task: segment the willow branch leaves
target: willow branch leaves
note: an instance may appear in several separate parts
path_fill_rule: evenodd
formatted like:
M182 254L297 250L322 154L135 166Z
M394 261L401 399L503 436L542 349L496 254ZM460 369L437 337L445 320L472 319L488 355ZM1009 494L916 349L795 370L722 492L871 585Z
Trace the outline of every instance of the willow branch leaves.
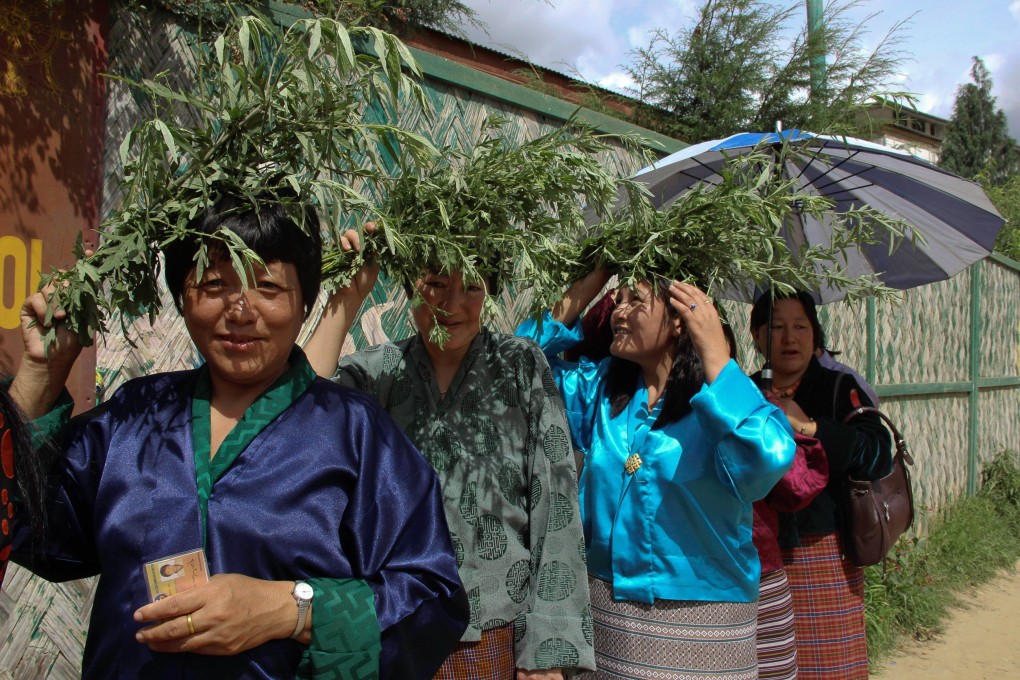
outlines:
M553 304L579 264L579 248L588 231L587 214L609 215L616 198L618 181L607 169L601 156L621 145L636 153L642 146L636 137L597 134L593 128L575 119L555 130L519 144L511 143L506 120L494 116L486 121L478 137L465 149L446 146L430 163L405 168L389 187L381 206L382 230L369 239L371 256L377 257L383 270L394 280L413 283L425 268L462 272L467 280L513 283L517 289L530 288L536 305ZM350 261L338 251L326 255L329 286L343 285L350 274Z
M617 272L623 285L660 277L693 281L714 295L749 299L756 288L785 291L839 289L851 300L867 295L883 297L895 294L873 276L854 276L846 267L848 252L862 245L888 241L890 248L895 248L905 239L924 241L919 234L906 231L903 222L863 205L840 211L830 199L800 190L796 181L783 174L779 168L806 162L826 163L809 149L784 145L777 150L765 146L729 160L722 169L717 183L699 183L658 211L635 190L630 190L610 219L599 224L583 247L586 262ZM821 221L828 228L828 242L808 244L796 241L791 224L806 218Z
M303 205L314 204L334 240L351 212L374 214L373 189L387 174L378 149L398 150L410 163L423 162L436 152L426 138L391 125L363 120L367 107L391 112L398 104L424 106L424 95L416 79L421 75L407 48L394 37L375 29L349 29L330 19L303 20L285 29L258 15L241 16L211 43L195 44L196 78L180 86L169 72L137 82L115 77L151 101L151 114L128 133L121 146L123 202L100 226L101 246L87 259L79 247L73 268L46 277L55 287L54 302L68 311L68 324L84 344L90 344L95 333L105 332L112 317L131 318L159 311L159 252L170 243L188 236L188 223L222 193L282 203L303 227ZM233 261L243 268L254 256L227 233L218 235ZM373 54L358 53L359 42Z

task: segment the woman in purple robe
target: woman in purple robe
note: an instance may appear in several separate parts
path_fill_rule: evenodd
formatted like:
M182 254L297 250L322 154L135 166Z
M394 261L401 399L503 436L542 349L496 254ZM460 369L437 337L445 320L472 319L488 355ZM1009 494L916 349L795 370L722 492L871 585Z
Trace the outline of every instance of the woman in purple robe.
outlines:
M468 612L443 511L437 477L427 462L371 398L316 377L295 340L319 290L321 249L314 210L305 209L305 232L278 203L251 206L227 196L188 225L195 237L176 242L164 252L166 283L206 364L195 370L149 376L126 383L107 403L59 427L51 423L69 409L59 394L79 349L58 322L58 340L45 355L39 333L46 328L46 299L37 293L22 308L27 349L10 391L28 415L60 437L65 455L50 472L49 531L33 538L30 526L16 521L13 560L54 581L100 576L83 661L83 676L253 678L430 678L466 628ZM147 565L202 550L211 577L204 584L201 573L167 581ZM230 229L266 263L253 263L243 283L217 234ZM191 588L155 598L148 582L182 585L187 580ZM196 272L197 253L203 241L208 245L209 263Z

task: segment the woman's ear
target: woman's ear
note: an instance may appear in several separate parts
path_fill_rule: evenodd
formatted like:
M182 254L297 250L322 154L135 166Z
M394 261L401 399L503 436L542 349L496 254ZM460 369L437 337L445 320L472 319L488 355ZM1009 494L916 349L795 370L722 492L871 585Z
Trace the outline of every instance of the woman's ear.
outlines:
M670 315L670 326L672 337L681 337L686 331L679 313L675 315Z

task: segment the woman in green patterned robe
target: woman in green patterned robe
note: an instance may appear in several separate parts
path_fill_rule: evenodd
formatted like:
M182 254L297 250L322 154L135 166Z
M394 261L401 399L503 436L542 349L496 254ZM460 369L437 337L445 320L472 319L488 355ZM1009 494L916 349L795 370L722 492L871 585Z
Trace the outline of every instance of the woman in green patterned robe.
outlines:
M411 309L417 334L398 342L387 342L336 360L348 331L378 276L378 265L367 263L348 287L334 293L305 352L318 373L374 395L438 472L461 577L470 598L471 618L467 633L435 677L505 680L559 679L595 667L589 599L573 456L562 401L541 350L531 341L488 331L479 320L487 292L483 281L465 281L460 272L426 268L407 290L419 292L422 301ZM347 232L344 246L358 248L357 233ZM433 341L435 324L441 327L442 342Z

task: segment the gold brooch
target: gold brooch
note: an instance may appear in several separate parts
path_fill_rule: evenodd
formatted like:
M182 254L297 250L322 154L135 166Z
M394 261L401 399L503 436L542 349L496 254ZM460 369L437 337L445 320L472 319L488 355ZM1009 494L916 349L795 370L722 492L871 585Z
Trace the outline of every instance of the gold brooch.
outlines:
M637 453L633 453L625 460L625 472L629 475L633 474L642 466L642 460Z

